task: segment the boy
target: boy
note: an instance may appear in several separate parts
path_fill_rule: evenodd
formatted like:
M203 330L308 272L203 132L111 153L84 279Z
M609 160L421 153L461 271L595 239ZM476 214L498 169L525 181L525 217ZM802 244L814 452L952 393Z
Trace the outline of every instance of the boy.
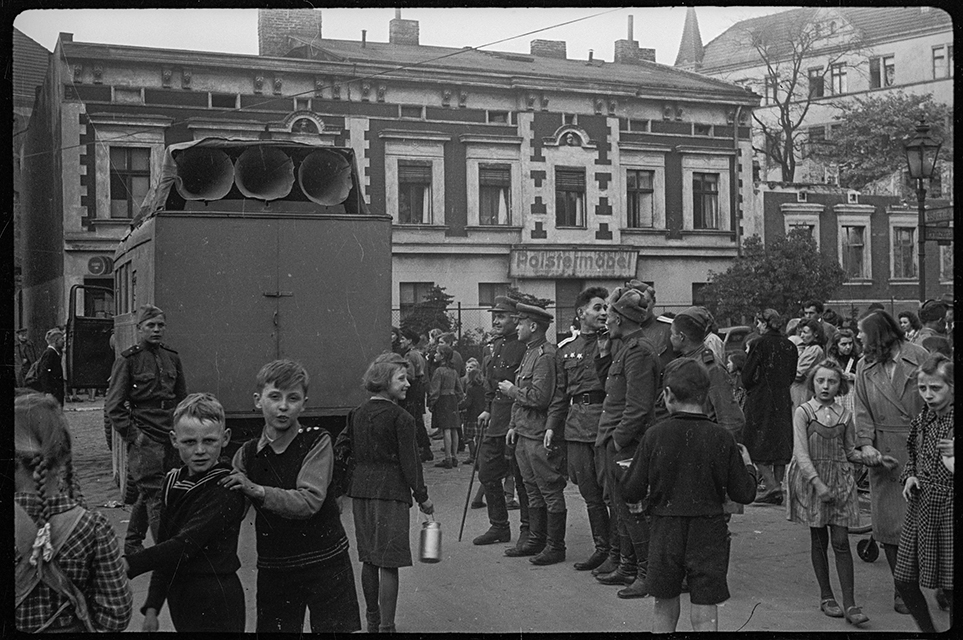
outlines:
M167 473L162 492L162 503L157 544L127 557L129 578L153 570L146 601L142 609L145 617L142 631L158 631L158 613L166 598L175 629L179 632L243 632L245 620L244 592L237 574L240 564L237 554L238 535L245 511L245 501L242 496L219 485L218 481L228 476L232 470L230 465L219 462L221 451L230 439L222 406L210 393L196 393L188 396L175 407L170 440L185 466Z
M736 502L747 504L755 499L756 472L747 452L726 429L710 421L702 411L710 385L707 370L697 359L681 358L668 363L664 375L664 400L669 416L646 431L622 484L623 497L628 502L646 501L646 512L651 516L648 567L645 588L655 599L652 633L675 632L680 612L679 596L684 576L688 578L691 603L691 622L694 631L718 631L717 604L730 598L726 580L729 556L729 538L723 507L727 494Z
M336 497L329 489L333 473L334 455L331 436L320 427L302 428L298 420L307 400L309 377L303 366L291 360L276 360L265 365L258 374L254 404L263 413L264 425L260 439L248 441L237 452L233 459L234 473L223 481L224 485L247 496L253 503L257 512L255 524L257 543L257 632L302 633L306 608L310 608L312 633L353 632L361 629L359 610L347 538L341 523Z

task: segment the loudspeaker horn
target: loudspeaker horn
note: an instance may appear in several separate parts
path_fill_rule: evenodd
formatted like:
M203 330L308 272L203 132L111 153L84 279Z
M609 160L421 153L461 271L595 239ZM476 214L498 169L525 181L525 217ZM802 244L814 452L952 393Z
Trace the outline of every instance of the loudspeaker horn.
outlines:
M333 206L343 203L347 198L353 185L351 169L351 165L345 157L337 152L326 150L319 150L311 153L301 162L298 173L298 178L302 191L312 201L323 206Z
M294 182L294 164L293 159L279 149L264 145L258 145L247 149L239 155L235 165L235 182L244 196L265 201L271 201L286 197L290 192Z
M174 159L177 166L175 180L175 186L179 194L186 200L214 201L226 196L234 183L234 167L229 156L219 149L203 148L188 148L177 154Z

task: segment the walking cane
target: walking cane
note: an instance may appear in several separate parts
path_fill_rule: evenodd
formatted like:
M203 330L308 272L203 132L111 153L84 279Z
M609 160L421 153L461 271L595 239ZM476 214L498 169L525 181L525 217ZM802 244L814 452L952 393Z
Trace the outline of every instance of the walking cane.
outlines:
M458 542L461 541L470 500L471 499L473 483L476 472L478 468L480 455L480 446L484 436L485 425L482 425L478 440L479 444L476 450L473 463L473 467L463 512L458 538Z

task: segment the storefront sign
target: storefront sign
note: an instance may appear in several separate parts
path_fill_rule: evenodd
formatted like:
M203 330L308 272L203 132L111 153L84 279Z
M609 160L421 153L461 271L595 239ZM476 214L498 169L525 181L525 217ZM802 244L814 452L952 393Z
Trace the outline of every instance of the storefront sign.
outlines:
M636 272L637 251L596 250L584 249L518 249L511 252L510 277L527 278L635 278Z

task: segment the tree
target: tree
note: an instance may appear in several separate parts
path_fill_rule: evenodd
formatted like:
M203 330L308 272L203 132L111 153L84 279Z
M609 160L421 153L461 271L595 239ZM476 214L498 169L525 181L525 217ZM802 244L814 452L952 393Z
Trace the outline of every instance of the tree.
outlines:
M832 93L832 71L835 65L845 64L844 60L862 49L862 37L839 17L827 21L824 9L802 8L780 14L781 20L752 20L735 35L735 45L752 49L765 67L763 108L755 109L752 116L757 128L752 149L780 167L782 182L794 181L797 163L808 141L808 132L803 125L814 101Z
M903 141L913 134L921 118L933 127L931 133L935 137L944 141L940 153L940 160L952 159L953 151L951 125L952 111L947 105L935 102L930 94L913 95L900 92L879 96L856 97L849 103L837 105L842 112L833 117L840 124L834 129L833 137L822 146L818 153L840 165L840 185L853 189L861 189L870 183L906 168L906 158Z
M401 324L402 329L409 328L419 333L423 333L435 328L441 329L445 332L451 331L454 323L447 310L454 297L446 293L446 289L437 284L430 288L421 301L413 305L410 310L403 318Z
M784 313L795 313L807 299L830 300L845 280L845 274L838 261L820 253L809 232L804 229L793 229L785 236L778 238L766 246L757 234L746 238L743 244L743 254L727 271L720 273L710 272L705 292L708 308L721 319L752 315L769 307Z

